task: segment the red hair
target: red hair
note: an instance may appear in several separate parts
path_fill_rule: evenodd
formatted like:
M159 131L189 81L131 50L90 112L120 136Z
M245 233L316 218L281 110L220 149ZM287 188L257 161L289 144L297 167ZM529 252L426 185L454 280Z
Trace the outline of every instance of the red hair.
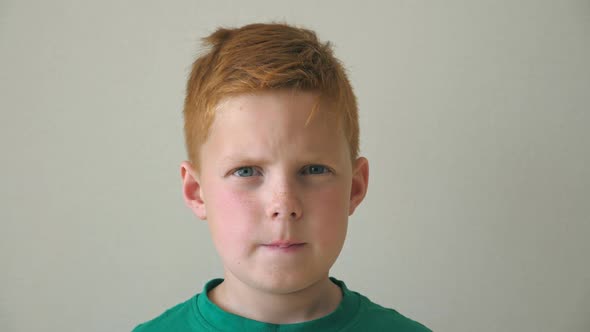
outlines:
M189 159L198 170L200 148L207 138L209 130L214 118L215 108L223 98L238 94L277 89L294 89L317 92L323 100L329 102L330 110L338 114L349 145L352 160L357 158L359 151L359 137L358 110L355 96L342 64L334 56L330 43L321 43L313 31L284 24L253 24L234 29L220 28L202 40L209 50L194 61L187 86L184 108L184 126L186 146Z

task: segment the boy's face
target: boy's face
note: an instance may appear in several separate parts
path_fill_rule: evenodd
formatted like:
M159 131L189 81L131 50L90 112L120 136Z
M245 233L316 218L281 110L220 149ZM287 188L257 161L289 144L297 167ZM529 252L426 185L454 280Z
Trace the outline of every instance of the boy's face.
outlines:
M310 92L275 91L251 95L240 95L226 99L218 109L207 140L201 148L199 175L187 161L182 164L185 201L198 217L208 221L213 241L224 265L226 282L239 282L244 286L266 292L284 294L304 289L326 278L344 243L348 219L365 195L368 179L368 163L364 157L351 163L347 142L333 115L319 108L306 126L309 115L317 100L317 95Z

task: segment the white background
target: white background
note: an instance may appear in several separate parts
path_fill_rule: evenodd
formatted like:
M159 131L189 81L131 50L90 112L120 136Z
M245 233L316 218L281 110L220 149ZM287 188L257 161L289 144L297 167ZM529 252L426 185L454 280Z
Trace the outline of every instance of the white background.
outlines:
M350 221L349 237L332 274L366 296L438 331L590 331L590 1L128 1L0 1L0 6L0 330L9 332L50 331L127 331L200 291L206 281L222 273L205 224L195 218L182 202L179 164L185 157L182 129L182 109L186 77L199 50L199 40L219 26L238 26L253 22L284 21L315 29L322 40L332 40L337 55L346 65L360 104L362 152L371 162L371 178L368 197Z

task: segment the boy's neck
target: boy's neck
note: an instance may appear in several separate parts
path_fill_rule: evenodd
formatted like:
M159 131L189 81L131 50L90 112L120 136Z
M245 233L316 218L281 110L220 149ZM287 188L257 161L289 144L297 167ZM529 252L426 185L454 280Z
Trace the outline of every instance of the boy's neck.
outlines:
M227 312L258 321L277 324L290 324L313 320L328 315L336 309L342 299L342 290L327 277L304 289L293 293L285 294L275 294L252 288L238 280L230 274L226 273L224 281L208 293L209 299L218 306Z

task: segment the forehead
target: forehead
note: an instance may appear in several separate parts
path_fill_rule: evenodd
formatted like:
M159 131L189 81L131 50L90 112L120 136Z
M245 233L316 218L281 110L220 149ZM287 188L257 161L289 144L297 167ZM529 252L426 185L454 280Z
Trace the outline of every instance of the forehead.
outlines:
M340 127L337 114L329 109L329 104L322 101L317 93L285 90L233 96L222 100L217 107L209 136L203 147L214 145L214 153L223 153L248 152L256 154L274 154L288 151L292 153L306 152L327 153L327 150L337 150L345 141L344 134Z

